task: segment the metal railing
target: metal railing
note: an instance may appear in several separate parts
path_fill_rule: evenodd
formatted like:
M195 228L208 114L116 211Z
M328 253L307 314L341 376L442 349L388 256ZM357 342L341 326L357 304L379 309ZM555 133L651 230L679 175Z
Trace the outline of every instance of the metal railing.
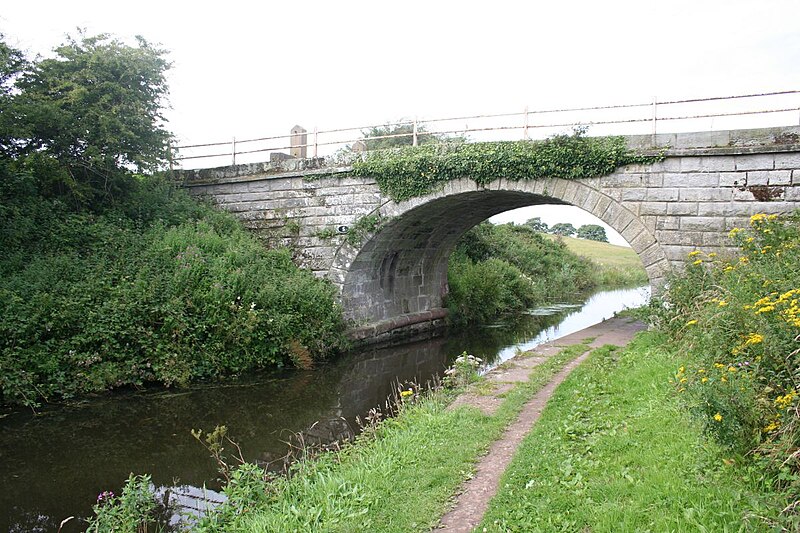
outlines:
M297 132L249 139L178 146L173 148L171 163L181 165L183 161L194 161L224 158L235 165L242 157L256 154L279 153L289 150L316 158L325 155L332 155L336 148L350 148L359 141L410 137L410 144L417 145L424 136L459 136L469 141L530 139L543 138L565 128L590 127L592 135L649 134L668 133L660 130L666 124L676 125L670 133L693 130L738 129L745 127L783 126L800 124L800 89L740 95L658 101L655 97L651 102L597 106L535 110L479 115L471 115L433 119L407 119L379 124L303 132L307 140L300 144L290 142ZM390 134L365 137L368 131L383 128L389 131L404 127L406 131Z

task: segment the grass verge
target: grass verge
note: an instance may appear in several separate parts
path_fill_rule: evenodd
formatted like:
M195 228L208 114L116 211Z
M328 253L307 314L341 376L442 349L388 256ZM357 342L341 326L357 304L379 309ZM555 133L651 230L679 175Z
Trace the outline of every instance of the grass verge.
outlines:
M586 258L599 267L595 275L597 279L597 284L602 287L615 286L627 286L648 283L648 277L639 257L630 247L620 246L591 240L543 234L546 238L561 242L572 252L579 256Z
M757 475L733 461L701 434L700 426L681 409L669 380L674 370L674 357L662 347L664 339L653 332L641 334L622 352L607 346L598 350L559 387L536 426L523 443L501 481L501 490L493 500L479 531L731 531L768 529L769 516L781 508L782 497L759 484Z
M430 529L434 527L462 482L469 477L479 456L498 438L507 424L516 417L522 406L568 362L588 350L587 344L579 344L561 351L533 370L529 382L519 385L509 393L497 413L489 417L471 406L447 410L452 393L444 391L406 402L397 417L385 421L373 431L369 431L341 452L324 454L315 460L298 463L291 478L273 481L265 487L255 487L261 501L233 498L236 508L221 508L196 528L201 531L362 531L401 532ZM240 487L229 487L225 493L243 493Z

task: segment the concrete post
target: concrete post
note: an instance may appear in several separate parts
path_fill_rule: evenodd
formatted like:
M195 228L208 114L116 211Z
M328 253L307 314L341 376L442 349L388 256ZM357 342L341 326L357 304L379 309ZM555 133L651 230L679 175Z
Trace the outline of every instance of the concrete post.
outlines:
M291 130L290 155L295 158L305 159L307 156L307 130L297 124Z

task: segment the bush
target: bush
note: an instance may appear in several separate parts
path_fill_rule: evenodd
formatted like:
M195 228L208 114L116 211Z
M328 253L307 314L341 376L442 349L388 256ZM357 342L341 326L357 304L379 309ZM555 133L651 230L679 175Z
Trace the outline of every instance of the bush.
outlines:
M448 275L449 287L448 304L453 321L465 323L484 322L495 319L500 315L521 311L547 301L565 298L595 286L596 280L589 261L570 252L563 243L546 239L528 227L507 225L495 226L487 222L476 226L462 237L450 260Z
M162 180L147 179L125 205L113 206L101 214L71 211L57 202L32 195L3 203L3 208L13 216L0 222L0 234L10 245L0 264L0 384L3 402L30 403L55 396L69 396L113 387L156 382L169 385L283 365L292 361L321 360L344 346L344 325L332 285L293 265L289 250L265 250L233 217L198 203Z
M661 300L654 300L650 310L653 321L673 337L685 359L681 361L674 377L675 386L688 405L703 421L708 432L731 451L759 458L779 483L792 485L795 494L800 494L798 450L800 446L800 421L798 395L800 388L800 228L800 214L783 217L759 214L752 216L749 229L734 229L730 234L740 251L739 256L722 260L713 254L692 253L685 273L670 280L668 289Z

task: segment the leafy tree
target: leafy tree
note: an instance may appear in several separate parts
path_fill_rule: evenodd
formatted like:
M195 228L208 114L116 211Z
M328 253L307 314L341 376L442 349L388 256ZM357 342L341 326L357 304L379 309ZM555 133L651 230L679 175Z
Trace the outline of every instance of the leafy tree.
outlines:
M130 46L105 34L90 36L80 33L78 38L69 37L66 43L54 50L56 56L27 64L22 61L21 56L3 43L0 55L5 60L2 73L4 112L11 119L2 121L3 155L17 160L18 170L36 176L42 193L54 196L69 193L81 205L90 205L96 201L116 196L130 185L130 171L153 171L164 164L168 155L169 132L165 129L162 111L168 91L165 74L170 65L164 58L165 53L138 36L136 46Z
M571 236L575 234L576 230L571 223L558 223L553 225L550 229L550 233L552 234L564 236Z
M578 238L592 240L600 242L609 242L605 230L602 226L593 224L588 224L586 225L582 225L577 231L576 235Z
M378 126L362 131L367 150L394 148L413 145L413 134L414 128L413 124L402 120L394 124L389 123L383 126ZM466 139L462 136L432 133L428 131L425 125L418 125L417 130L417 145L424 145L448 142L464 142Z
M529 227L537 232L547 233L549 229L548 224L541 221L540 217L535 217L525 221L524 225Z

